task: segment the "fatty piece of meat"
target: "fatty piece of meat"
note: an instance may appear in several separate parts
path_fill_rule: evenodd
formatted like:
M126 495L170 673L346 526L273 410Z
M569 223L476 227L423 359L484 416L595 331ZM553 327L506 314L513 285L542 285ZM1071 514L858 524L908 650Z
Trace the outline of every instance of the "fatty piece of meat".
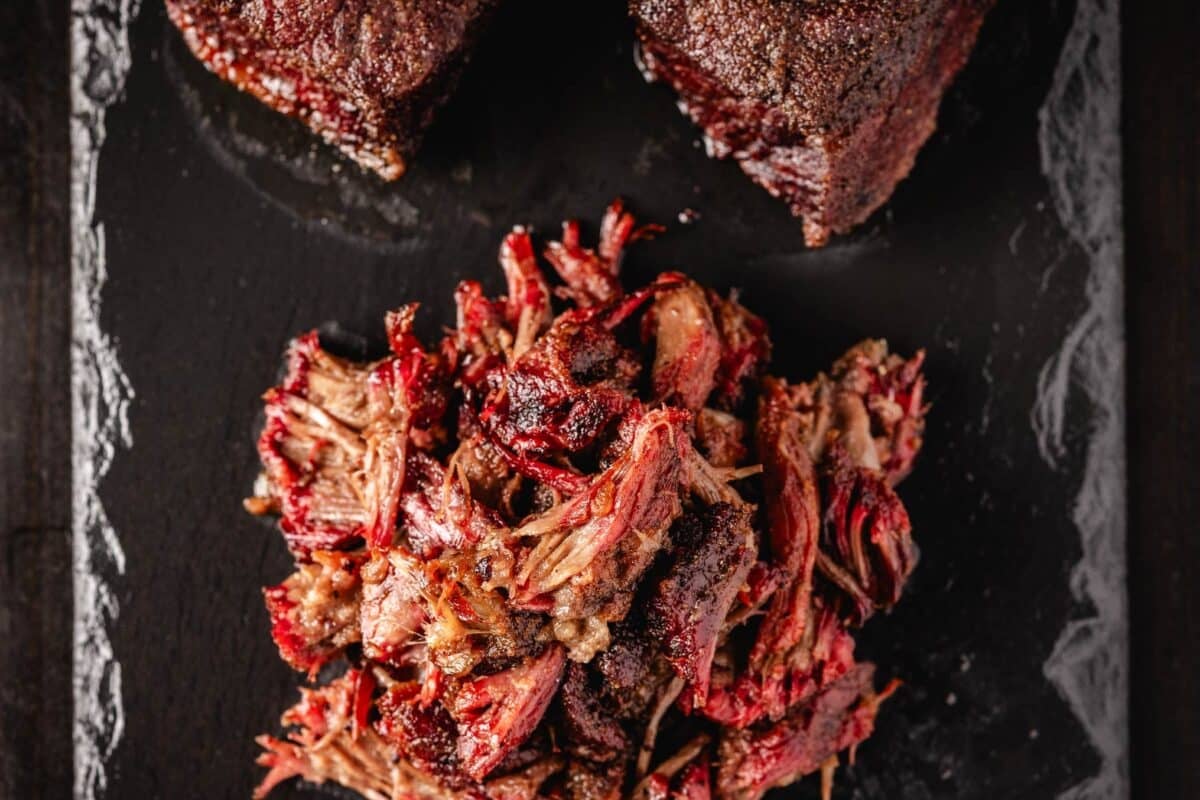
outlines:
M752 510L748 507L736 507L723 503L705 510L700 517L684 516L676 525L672 535L677 553L666 574L657 585L648 603L647 618L649 634L660 641L665 656L681 679L687 682L693 707L702 707L707 700L712 663L722 629L755 560L757 549L757 537L751 525Z
M382 663L394 662L412 639L417 638L425 621L425 613L422 602L424 581L421 564L413 555L400 548L394 548L386 552L376 551L361 568L362 591L359 624L364 657Z
M652 404L665 403L681 406L695 413L702 407L715 386L721 355L721 343L712 312L702 287L692 282L661 292L655 299L648 316L655 342L655 354L651 372Z
M610 621L624 616L624 607L617 616L602 614L609 602L635 584L665 542L668 529L681 512L681 466L690 444L685 427L688 416L679 410L663 409L649 412L639 421L631 446L619 460L593 480L587 491L562 503L514 531L514 538L537 540L532 548L522 559L515 576L515 602L526 605L542 603L542 598L550 598L543 606L555 618L582 619L600 615Z
M831 371L834 409L832 426L846 431L847 435L841 437L854 461L861 466L882 470L893 487L909 474L922 445L927 407L924 403L924 377L922 371L925 355L921 350L908 360L890 352L885 340L865 340L847 351L834 365ZM823 441L813 443L821 446L833 438L827 432Z
M300 120L324 140L387 181L401 177L435 113L452 92L477 39L497 3L493 0L423 0L401 3L378 0L298 0L282 3L265 0L167 0L167 13L196 57L212 72L281 113Z
M844 233L867 218L909 172L919 149L934 131L940 96L971 53L982 19L993 0L888 0L785 2L774 0L630 0L630 11L636 22L646 76L669 83L679 95L682 109L704 130L711 155L734 158L751 179L785 201L802 221L808 245L823 246L832 233Z
M538 651L537 635L545 623L538 615L512 607L501 593L490 586L476 552L451 553L424 564L425 594L428 600L424 633L430 661L447 676L462 676L475 669L481 664L507 664Z
M818 770L839 752L853 747L870 736L879 704L886 695L876 695L872 687L874 668L871 664L860 664L839 680L823 690L809 702L792 709L784 719L741 730L727 729L722 736L718 753L717 795L724 800L756 800L772 788L784 786Z
M264 597L271 620L271 633L283 660L295 669L314 675L325 664L340 654L345 647L360 640L359 615L361 592L360 571L361 555L326 551L313 551L309 562L299 565L296 571L281 584L264 589Z
M457 756L466 773L476 780L482 780L514 749L527 739L541 721L558 689L566 661L565 651L559 644L549 644L541 654L503 672L471 678L458 686L448 708L458 724Z

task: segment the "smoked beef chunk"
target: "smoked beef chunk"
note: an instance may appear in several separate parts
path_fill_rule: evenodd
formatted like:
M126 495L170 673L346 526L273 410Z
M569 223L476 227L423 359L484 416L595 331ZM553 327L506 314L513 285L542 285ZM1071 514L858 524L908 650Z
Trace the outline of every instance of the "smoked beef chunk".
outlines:
M213 72L283 114L295 117L362 166L389 180L402 176L435 112L453 90L474 43L496 3L490 0L288 0L166 0L168 14L195 55Z
M773 195L782 198L803 221L806 240L812 246L824 245L832 233L844 233L867 218L911 170L918 151L934 130L940 96L969 56L989 0L631 0L647 76L670 84L680 96L684 110L704 130L712 155L735 158L747 175Z
M854 754L894 684L877 690L874 666L855 659L853 630L897 602L918 558L909 519L895 487L912 470L924 432L923 353L902 359L878 339L861 342L809 382L790 382L769 373L771 347L766 324L738 302L671 272L630 293L618 281L624 245L650 232L614 203L592 249L575 222L542 252L563 283L554 285L525 229L507 235L499 255L509 293L490 299L474 281L456 290L457 326L434 348L413 334L414 304L401 307L384 318L389 353L368 364L327 353L314 332L291 343L285 378L264 395L265 425L257 445L264 469L247 509L275 515L296 563L291 575L263 591L273 638L284 661L316 682L284 716L285 737L260 737L268 770L257 796L290 777L338 783L375 800L749 800L818 771L828 787L840 753Z

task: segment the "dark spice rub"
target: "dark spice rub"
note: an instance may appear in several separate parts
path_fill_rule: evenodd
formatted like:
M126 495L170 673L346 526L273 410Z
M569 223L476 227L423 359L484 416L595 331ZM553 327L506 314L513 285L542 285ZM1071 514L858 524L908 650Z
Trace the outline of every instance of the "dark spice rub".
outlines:
M437 108L447 99L496 0L249 0L166 0L167 12L196 56L213 72L280 112L298 118L324 139L363 166L390 180L402 176Z
M807 242L814 247L862 222L889 197L896 184L908 174L918 151L935 128L938 104L948 83L968 59L989 0L631 0L646 76L669 83L680 95L682 107L704 130L712 156L733 157L754 181L787 202L795 215L802 217Z

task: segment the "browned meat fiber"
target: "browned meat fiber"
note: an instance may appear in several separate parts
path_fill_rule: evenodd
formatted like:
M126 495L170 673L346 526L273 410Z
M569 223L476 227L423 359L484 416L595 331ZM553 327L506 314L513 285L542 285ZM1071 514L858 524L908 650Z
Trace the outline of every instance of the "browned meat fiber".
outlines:
M424 0L400 3L383 0L165 0L168 14L195 55L213 72L283 114L296 117L324 139L363 166L389 180L401 177L435 111L448 97L496 0Z
M767 324L738 302L671 271L628 293L619 276L625 245L660 229L638 226L618 201L607 210L595 248L587 247L575 222L543 248L545 272L528 231L514 228L499 249L508 294L490 299L475 281L456 290L457 326L431 347L412 334L416 305L402 306L384 319L390 353L368 364L328 353L314 332L293 340L283 383L264 394L266 422L258 443L263 472L247 510L275 515L295 562L294 574L263 592L281 658L317 684L283 715L285 737L260 736L267 773L257 797L288 778L337 782L373 800L450 797L475 800L750 799L819 771L828 788L841 752L855 754L896 682L877 690L874 665L855 661L853 630L898 601L917 558L909 518L893 487L909 473L921 446L925 412L921 353L901 359L880 340L865 340L808 382L791 382L771 374Z
M917 153L935 128L938 105L947 85L967 60L990 0L812 0L803 3L772 0L630 0L647 78L668 82L680 96L682 108L704 131L712 156L734 158L751 179L788 204L795 215L802 218L806 240L811 247L825 244L832 233L844 233L863 221L884 202L912 167Z

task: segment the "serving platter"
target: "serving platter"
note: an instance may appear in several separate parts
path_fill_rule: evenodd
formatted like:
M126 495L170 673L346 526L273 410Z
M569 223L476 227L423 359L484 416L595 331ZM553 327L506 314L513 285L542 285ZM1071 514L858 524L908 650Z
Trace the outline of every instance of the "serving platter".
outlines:
M421 328L428 337L453 321L452 287L469 276L498 291L497 243L513 223L551 234L564 217L580 217L593 232L604 205L620 194L643 220L666 223L668 232L631 250L624 267L635 283L675 267L719 288L734 287L771 325L780 373L807 377L862 337L883 336L901 353L926 347L932 407L924 454L903 488L923 558L903 603L865 629L860 651L905 685L884 707L875 735L839 775L836 796L871 798L1123 797L1126 791L1123 447L1114 8L1101 4L1002 1L984 25L977 51L943 103L939 129L887 206L858 231L821 250L806 250L799 224L729 163L712 160L665 88L645 84L634 63L631 30L619 3L576 9L568 21L546 1L504 7L408 176L392 185L365 174L209 74L192 59L158 3L77 2L73 28L73 539L75 574L75 790L77 797L247 797L260 777L253 736L275 729L299 682L273 651L259 588L288 574L288 558L279 536L240 509L257 471L258 395L275 381L286 341L316 327L354 352L378 351L383 312L413 298L422 302ZM819 782L810 779L781 795L816 798ZM329 789L278 789L278 797L318 796Z

